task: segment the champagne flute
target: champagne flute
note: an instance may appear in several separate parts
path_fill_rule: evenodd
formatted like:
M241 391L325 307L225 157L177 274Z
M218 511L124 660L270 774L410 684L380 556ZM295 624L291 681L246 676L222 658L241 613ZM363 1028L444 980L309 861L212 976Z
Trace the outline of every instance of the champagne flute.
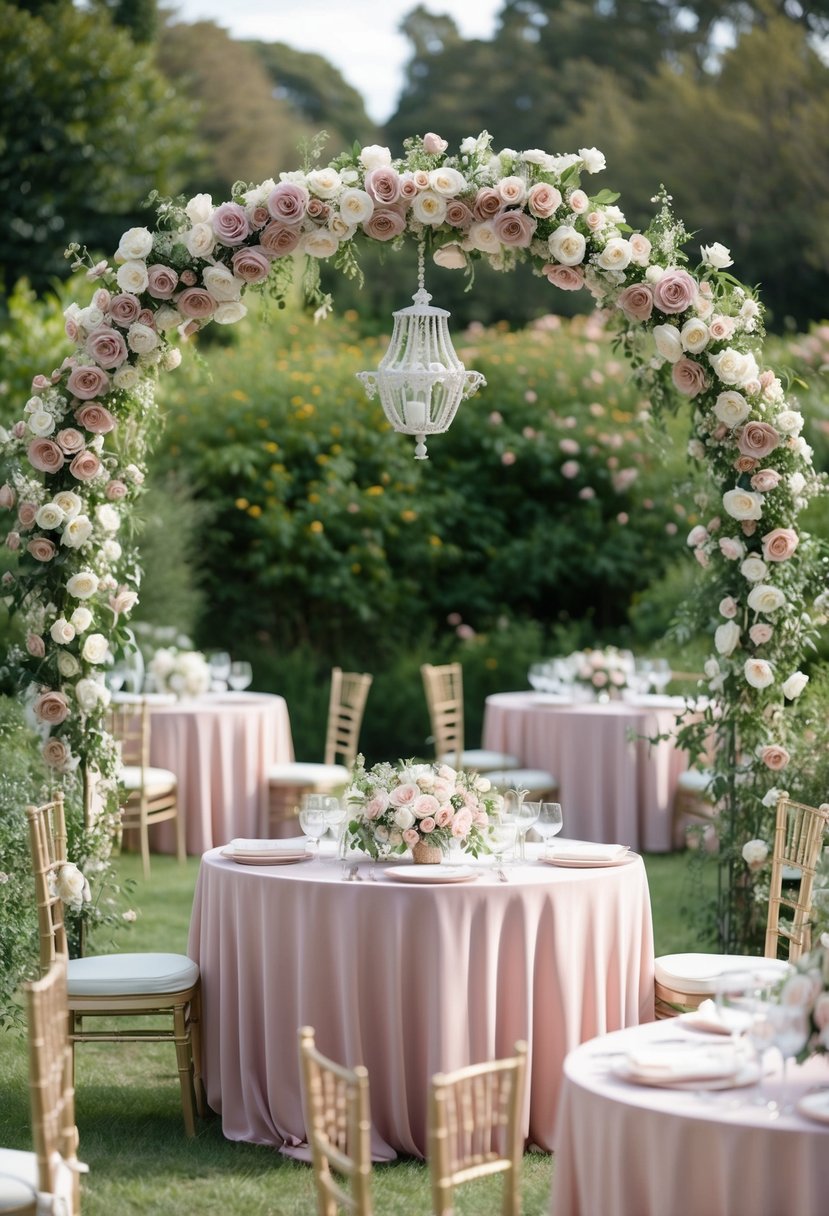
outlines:
M541 802L539 806L539 813L535 823L535 831L542 837L545 857L549 854L549 843L563 828L563 816L561 804L557 802Z
M253 676L251 663L247 661L233 661L230 665L229 673L227 678L231 689L237 691L241 691L249 687L252 681Z

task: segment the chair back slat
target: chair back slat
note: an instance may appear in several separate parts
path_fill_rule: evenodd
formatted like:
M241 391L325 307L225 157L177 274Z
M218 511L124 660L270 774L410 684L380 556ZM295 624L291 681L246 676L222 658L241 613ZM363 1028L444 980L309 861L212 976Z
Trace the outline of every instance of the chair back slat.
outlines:
M812 912L813 888L816 869L829 825L829 806L817 808L795 802L784 791L777 804L765 945L765 956L777 958L783 955L793 963L810 948L810 923ZM784 867L794 867L801 873L798 885L784 886Z
M118 743L122 765L136 766L142 770L142 787L144 783L144 770L149 767L150 757L150 722L149 707L146 698L136 697L111 703L107 714L108 730Z
M358 751L359 734L362 723L366 701L373 678L369 673L343 672L338 666L332 669L324 761L327 765L341 763L350 768L353 764Z
M62 902L56 891L55 876L60 864L66 861L66 846L67 842L63 793L58 791L52 801L39 807L28 806L26 812L29 825L30 851L34 878L38 920L39 949L41 974L46 974L59 956L68 956L68 951Z
M461 767L461 760L464 749L464 713L462 665L458 662L442 665L423 664L421 670L436 756L454 755L455 767Z

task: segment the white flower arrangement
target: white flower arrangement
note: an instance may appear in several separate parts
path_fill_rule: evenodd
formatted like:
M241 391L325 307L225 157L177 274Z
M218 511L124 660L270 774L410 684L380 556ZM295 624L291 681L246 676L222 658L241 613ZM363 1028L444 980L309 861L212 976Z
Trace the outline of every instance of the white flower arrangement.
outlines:
M163 647L156 650L149 663L149 671L155 682L157 691L171 693L180 699L199 696L207 692L210 686L211 676L207 661L202 653L194 650L183 650L176 647Z

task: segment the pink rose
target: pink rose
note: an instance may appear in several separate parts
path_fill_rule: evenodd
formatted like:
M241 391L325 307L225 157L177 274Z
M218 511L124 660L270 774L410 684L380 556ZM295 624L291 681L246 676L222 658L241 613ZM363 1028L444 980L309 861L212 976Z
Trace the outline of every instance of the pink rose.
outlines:
M400 213L392 208L378 208L369 219L362 226L363 230L369 237L381 241L391 240L402 233L406 227L405 219Z
M95 453L89 450L85 450L77 455L70 464L69 469L73 476L80 481L88 481L97 476L101 469L101 462Z
M424 834L430 834L435 830L436 822L432 816L426 816L420 820L419 827L420 832Z
M389 803L396 807L407 806L411 806L421 795L419 787L415 782L406 782L396 787L389 795Z
M568 479L572 479L576 477L580 471L580 467L578 462L574 460L570 460L563 463L561 467L561 475Z
M148 267L148 293L156 299L170 299L178 284L178 274L174 269L159 263Z
M0 488L0 508L6 509L10 509L14 507L16 500L16 495L14 490L8 483L4 483Z
M770 641L773 635L773 630L771 626L765 623L758 623L750 627L749 634L751 641L756 645L762 645Z
M83 400L88 400L107 393L110 387L110 381L107 373L97 366L81 366L73 368L67 382L68 391Z
M19 420L12 426L12 434L14 438L19 439L23 437L27 432L27 427L25 421Z
M412 809L417 818L422 820L429 816L434 822L434 817L440 809L440 805L437 799L431 794L420 794L413 802Z
M775 470L769 468L758 470L751 479L751 485L752 489L762 492L770 491L776 488L779 484L781 478L779 473Z
M113 430L116 424L115 419L108 409L96 402L92 401L75 411L75 420L87 430L95 434L106 434Z
M395 203L400 196L401 191L399 174L393 169L385 166L372 169L366 174L364 189L376 203L383 205L390 205Z
M560 191L555 187L549 184L539 182L532 186L528 194L527 204L532 215L540 219L545 219L551 217L562 203L562 197Z
M474 221L473 213L465 203L456 199L447 201L446 220L451 226L462 229L468 229Z
M736 327L736 322L734 318L723 316L718 316L713 318L709 323L709 332L713 340L718 341L726 340L732 336Z
M699 363L686 357L682 357L672 366L672 381L679 392L688 397L693 397L706 388L707 381L704 369Z
M372 820L379 818L388 807L388 799L385 792L380 792L366 802L364 809L364 814L367 819Z
M674 269L666 271L660 279L654 284L653 291L654 304L662 312L668 314L677 314L683 312L691 306L697 294L697 286L693 278L684 269Z
M288 225L296 225L300 224L305 215L310 197L308 190L304 187L295 183L281 182L271 193L267 201L268 209L272 217Z
M124 498L127 493L127 487L125 483L117 479L113 479L108 482L105 488L105 492L106 498L110 501L118 501Z
M39 720L52 725L57 725L66 720L69 714L69 708L68 703L64 695L58 691L46 691L39 696L35 702L33 707L35 715Z
M472 825L472 813L465 807L455 815L451 828L452 835L456 838L462 838L466 836Z
M766 561L782 562L788 560L793 554L799 543L799 538L796 532L790 528L776 528L762 537L763 555Z
M31 388L33 393L37 393L51 386L51 382L49 378L42 374L38 374L33 377Z
M752 421L745 424L737 433L738 450L744 455L762 459L779 446L780 436L773 426L762 422Z
M29 445L27 450L28 458L33 467L39 471L47 473L55 473L61 469L66 461L63 453L56 443L46 438L36 438Z
M62 740L57 738L50 738L45 743L42 750L42 755L45 762L51 767L60 771L64 770L68 764L71 756L70 750Z
M52 541L45 537L36 537L28 542L27 550L34 559L45 563L52 559L55 555L57 551L56 547Z
M648 285L641 283L634 283L623 289L617 299L617 305L631 320L644 321L649 319L652 313L653 305L653 293Z
M298 229L274 221L269 224L261 234L260 241L261 247L274 257L280 257L292 253L297 247L301 238L301 234Z
M753 457L743 455L738 457L733 463L733 467L737 472L742 473L752 472L757 466L759 462Z
M185 287L194 286L198 280L196 273L190 268L183 270L180 276L180 281Z
M250 227L245 209L239 204L232 202L225 202L215 209L211 218L211 225L216 236L221 243L226 246L239 245L250 233Z
M36 634L28 634L26 642L26 646L28 653L33 657L42 659L45 655L45 645L42 637Z
M401 199L405 202L410 202L416 197L418 190L416 183L411 176L405 175L400 178L401 194Z
M255 283L263 281L267 278L270 271L271 262L266 250L260 246L238 250L232 255L231 262L234 275L248 283Z
M120 586L116 594L110 597L108 601L109 606L117 618L118 614L129 612L135 605L138 601L138 594L134 591L124 586Z
M85 346L87 353L103 367L109 369L117 368L126 360L128 352L123 336L115 329L110 326L100 326L89 333Z
M209 318L215 310L216 302L212 295L203 288L192 287L186 289L177 297L176 304L179 311L185 318L197 320Z
M128 328L137 318L141 310L141 305L138 297L130 293L123 293L113 297L110 306L110 317L119 325L124 328Z
M531 244L537 225L537 221L523 211L516 209L500 212L493 218L492 226L500 241L507 246L519 248L527 248Z
M732 619L737 615L738 609L738 605L736 601L733 597L729 596L721 600L719 606L719 611L721 615L727 619Z
M450 825L454 817L454 812L451 806L445 805L440 808L434 817L437 827L442 828Z
M67 455L71 455L81 450L84 445L84 438L82 434L74 428L66 428L61 430L56 434L55 439L62 451Z
M560 290L571 291L580 290L584 285L583 269L579 268L555 264L547 264L542 267L542 272L551 284L557 286Z
M755 533L757 526L756 520L743 520L741 523L741 529L744 535L748 537L752 536Z
M484 221L493 217L501 211L504 205L502 200L497 191L489 187L482 187L477 193L473 205L473 212L477 220Z
M761 749L760 757L763 763L772 771L779 771L786 767L790 759L790 755L784 747L777 745L769 745Z
M419 832L413 828L405 830L402 835L403 842L410 848L413 848L420 840Z
M22 530L28 530L34 524L38 508L37 504L29 502L22 502L19 507L18 514L18 520Z
M16 531L10 531L6 536L5 541L6 547L11 551L17 551L20 547L20 534Z
M444 153L448 147L448 142L433 132L428 132L424 135L422 143L423 151L430 155L438 155Z
M250 222L253 229L258 230L266 226L270 219L270 214L266 206L260 204L254 207L250 214Z
M721 537L718 542L719 548L722 556L729 560L736 560L742 557L744 553L744 547L741 541L735 538L729 537Z

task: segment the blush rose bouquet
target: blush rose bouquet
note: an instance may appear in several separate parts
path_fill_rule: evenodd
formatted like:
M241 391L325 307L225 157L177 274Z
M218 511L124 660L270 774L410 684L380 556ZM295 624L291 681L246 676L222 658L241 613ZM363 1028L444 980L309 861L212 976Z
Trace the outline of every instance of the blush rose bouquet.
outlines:
M363 755L358 755L345 797L352 811L346 830L346 846L362 849L375 858L390 853L401 854L421 843L436 847L445 852L453 841L457 841L463 850L476 857L486 849L484 833L492 817L501 809L501 798L485 777L448 766L404 760L393 764L384 761L366 770Z
M602 649L587 649L571 653L564 662L574 682L589 688L598 694L603 693L620 692L628 686L634 670L634 659L630 651L625 651L613 646L608 646Z

